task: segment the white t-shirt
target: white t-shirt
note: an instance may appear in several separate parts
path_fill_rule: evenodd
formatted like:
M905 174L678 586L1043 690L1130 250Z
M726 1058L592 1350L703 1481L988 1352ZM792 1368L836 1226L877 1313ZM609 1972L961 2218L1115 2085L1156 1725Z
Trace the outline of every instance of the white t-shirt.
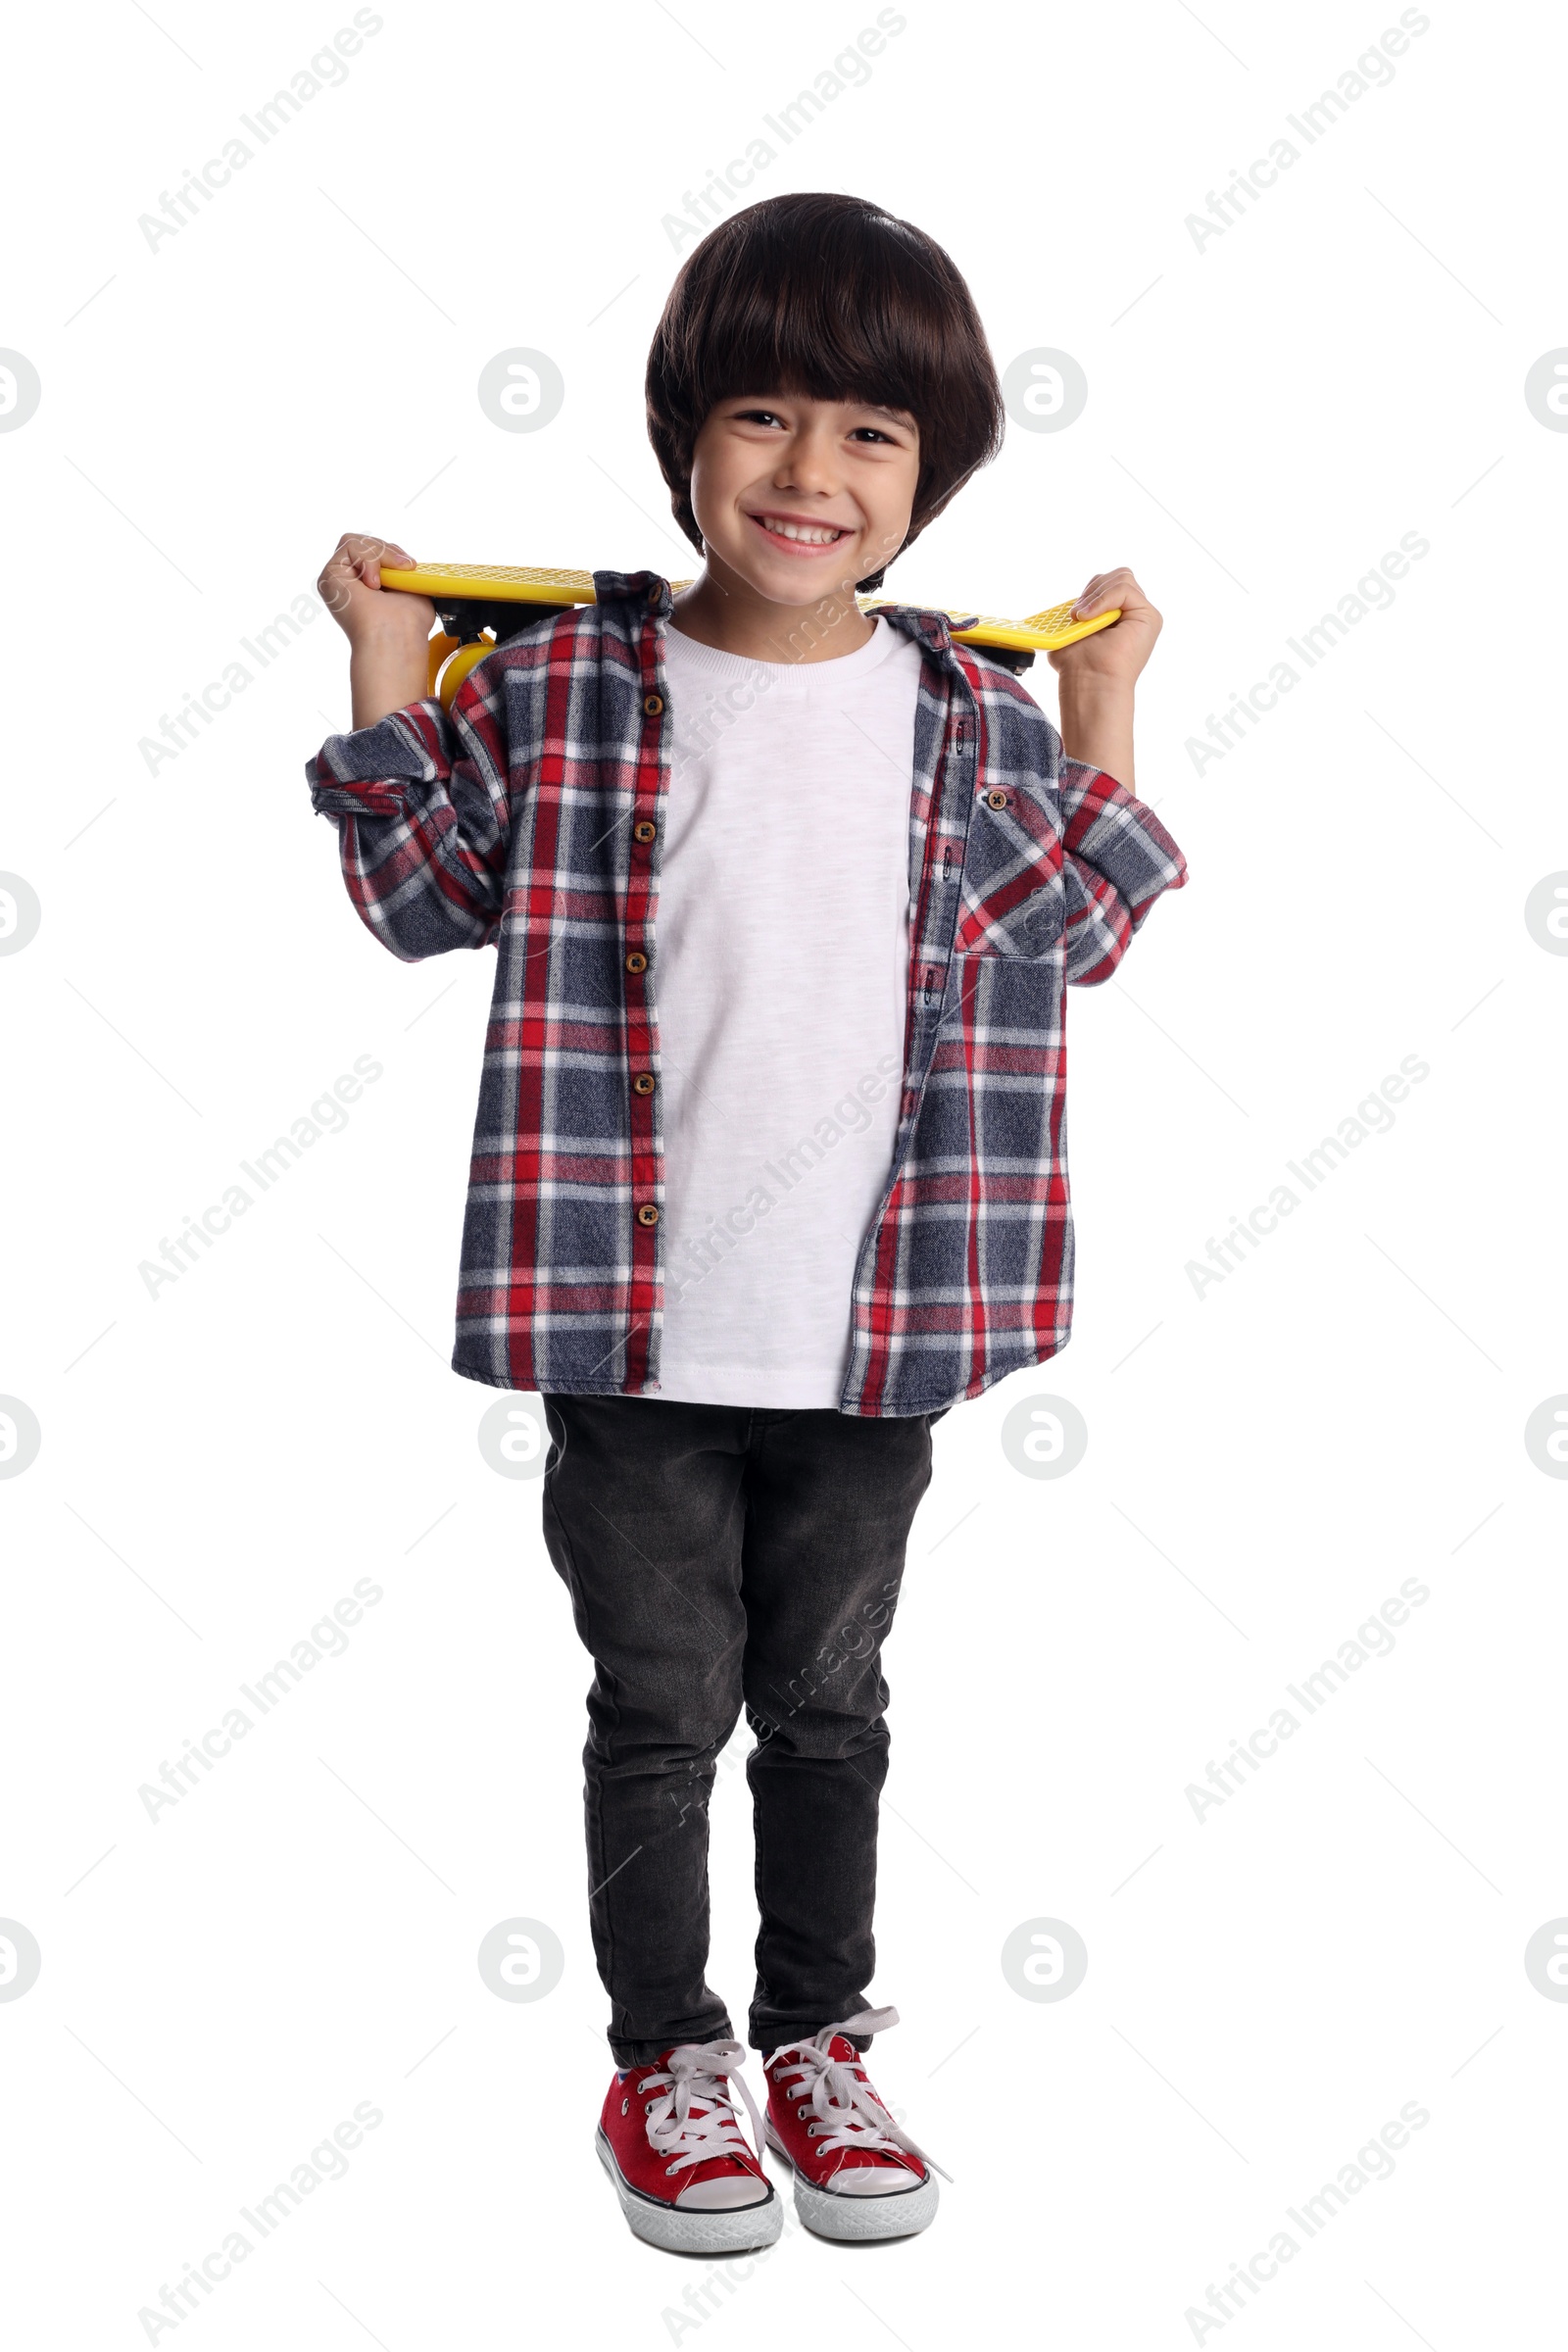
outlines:
M775 1407L836 1408L848 1363L853 1281L862 1242L886 1189L900 1110L909 931L909 816L919 647L881 619L867 643L848 656L815 662L764 663L708 648L667 625L664 657L674 736L652 963L662 1088L665 1294L658 1396L666 1399Z

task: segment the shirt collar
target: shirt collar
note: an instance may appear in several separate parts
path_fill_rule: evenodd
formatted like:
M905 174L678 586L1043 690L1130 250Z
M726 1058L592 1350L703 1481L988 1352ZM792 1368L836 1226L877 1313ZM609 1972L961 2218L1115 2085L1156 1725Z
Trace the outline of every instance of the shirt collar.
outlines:
M667 619L672 612L673 597L669 581L652 569L641 569L628 574L607 569L592 572L597 602L623 601L641 609L651 616ZM952 655L951 617L943 611L890 601L875 608L892 623L935 652Z
M624 601L640 607L651 615L667 618L672 609L672 595L668 581L653 570L643 569L628 574L606 569L592 572L596 601L601 605L612 601Z

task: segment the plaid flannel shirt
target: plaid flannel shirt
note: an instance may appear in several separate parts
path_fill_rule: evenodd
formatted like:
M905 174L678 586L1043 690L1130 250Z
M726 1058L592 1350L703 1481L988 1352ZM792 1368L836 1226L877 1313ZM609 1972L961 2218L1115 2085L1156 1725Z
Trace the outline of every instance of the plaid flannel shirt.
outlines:
M508 1391L658 1395L662 1300L658 894L671 729L662 646L672 591L654 571L594 573L597 604L529 626L475 666L446 714L434 699L326 742L307 766L315 808L336 824L347 890L368 929L404 960L494 943L498 950L463 1238L454 1370ZM1108 978L1158 894L1186 881L1182 853L1147 808L1110 777L1063 757L1059 736L1014 675L952 638L942 612L895 605L882 616L921 645L909 823L911 941L900 1120L884 1192L858 1257L842 1412L906 1416L943 1408L1061 1348L1069 1334L1074 1251L1063 1129L1065 987Z

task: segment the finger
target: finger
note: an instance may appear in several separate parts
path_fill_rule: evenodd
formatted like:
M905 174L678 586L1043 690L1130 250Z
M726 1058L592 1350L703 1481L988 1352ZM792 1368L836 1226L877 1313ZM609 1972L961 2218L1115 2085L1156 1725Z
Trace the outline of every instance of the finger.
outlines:
M413 559L395 543L377 540L372 542L362 563L361 575L369 587L379 589L381 585L381 567L406 569L413 568Z
M318 583L324 594L329 590L334 610L350 601L361 578L361 561L350 538L345 536L324 566Z
M1101 578L1101 582L1092 595L1087 590L1073 610L1076 617L1091 617L1096 611L1117 607L1123 612L1145 607L1148 602L1130 570L1124 566Z
M379 534L349 532L341 536L336 555L357 565L368 561L394 561L406 552Z
M344 553L341 545L323 567L317 584L318 593L329 611L335 613L343 610L351 601L356 583L356 575L352 562Z

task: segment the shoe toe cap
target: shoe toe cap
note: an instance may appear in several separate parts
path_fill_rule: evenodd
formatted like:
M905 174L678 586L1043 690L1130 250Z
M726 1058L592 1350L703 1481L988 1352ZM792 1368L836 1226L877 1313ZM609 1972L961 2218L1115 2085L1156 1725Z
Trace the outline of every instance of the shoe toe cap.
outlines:
M692 2182L679 2193L676 2200L677 2208L684 2211L726 2211L740 2209L764 2201L769 2193L768 2184L751 2174L738 2172Z
M918 2176L904 2166L886 2165L861 2165L842 2169L823 2184L832 2193L843 2196L871 2197L907 2192L920 2184Z

